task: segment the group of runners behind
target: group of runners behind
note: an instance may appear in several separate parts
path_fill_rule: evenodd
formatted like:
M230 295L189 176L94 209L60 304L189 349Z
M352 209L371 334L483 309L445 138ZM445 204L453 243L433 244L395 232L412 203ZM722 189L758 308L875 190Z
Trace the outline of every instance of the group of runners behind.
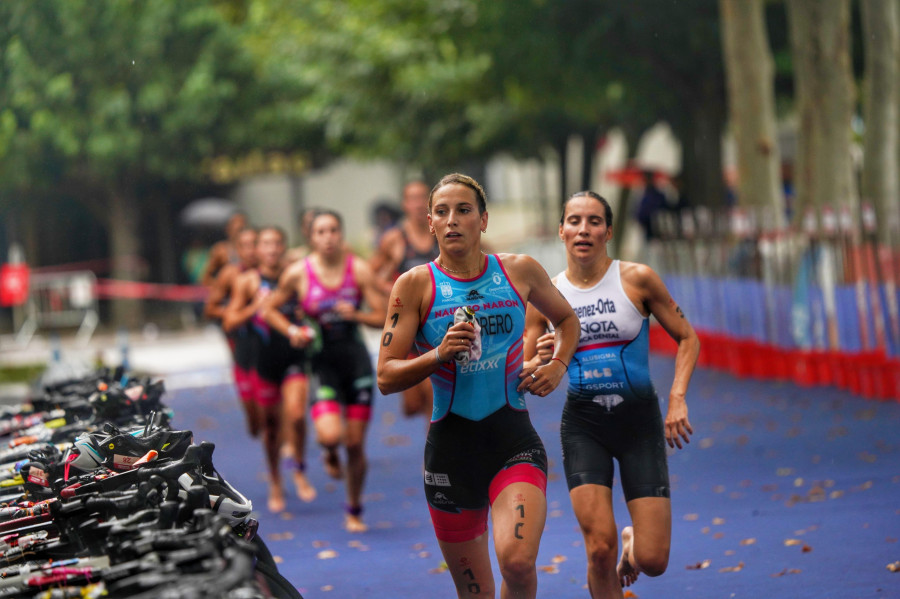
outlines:
M371 412L374 379L371 361L359 330L359 324L380 328L383 324L385 299L368 264L351 253L344 242L342 218L335 211L309 210L303 215L303 234L309 246L288 250L284 230L273 226L251 228L241 212L232 216L226 228L229 237L211 251L211 291L205 307L205 315L220 322L232 352L234 378L250 435L262 440L269 480L268 510L278 513L286 508L282 463L287 460L298 498L311 503L318 494L306 474L307 414L311 414L326 471L334 478L346 481L345 527L352 532L364 531L361 497L366 470L365 436ZM310 374L316 374L315 392L311 395Z
M567 377L568 387L560 428L567 485L588 558L588 591L593 598L620 597L639 575L658 576L667 568L671 538L671 510L666 448L682 448L692 436L685 397L700 347L696 334L659 276L646 265L616 260L606 252L614 231L610 203L590 190L575 193L564 201L558 233L566 252L567 268L551 279L534 259L524 254L492 254L481 240L488 226L487 197L478 181L456 172L446 176L432 189L417 181L404 187L404 221L383 235L370 262L355 256L345 243L341 215L329 210L307 211L301 224L308 247L287 251L284 232L275 227L249 228L241 214L228 224L229 240L213 250L210 268L218 270L206 308L207 316L220 320L233 351L235 379L251 434L262 438L269 472L269 510L281 512L287 504L279 465L286 447L298 498L311 502L317 494L306 475L306 413L310 412L327 473L346 482L345 528L352 532L364 531L361 496L366 472L365 442L376 378L359 326L382 328L376 380L382 394L403 393L403 412L430 416L424 455L423 483L434 529L459 597L494 596L495 587L488 549L489 520L502 579L501 596L536 597L537 582L535 561L546 517L547 461L543 443L530 422L524 394L546 397ZM647 338L652 315L679 346L664 415L649 372ZM621 546L612 510L613 464L617 463L631 522L621 530ZM457 320L455 314L466 307L473 318ZM316 374L315 394L310 398L310 373Z

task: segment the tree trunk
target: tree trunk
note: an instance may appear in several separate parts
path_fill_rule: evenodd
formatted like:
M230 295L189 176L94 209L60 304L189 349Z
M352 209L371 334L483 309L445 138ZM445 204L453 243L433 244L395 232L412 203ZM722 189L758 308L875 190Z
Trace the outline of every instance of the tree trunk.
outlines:
M793 221L799 223L807 209L827 207L837 211L841 204L849 204L855 213L858 203L853 178L853 168L851 156L851 120L855 94L849 53L850 21L849 0L789 0L787 4L790 30L799 123L795 171L795 206Z
M722 154L722 138L726 117L720 90L715 82L705 81L687 103L690 108L687 119L671 123L682 143L682 170L685 195L690 206L705 206L716 211L724 205L725 195Z
M583 167L581 181L581 185L578 191L591 189L594 161L598 137L597 130L587 129L582 132L584 143L582 150L582 157Z
M176 228L175 221L173 216L171 203L164 198L156 198L152 200L155 219L155 226L157 238L157 253L159 268L159 281L166 283L177 283L178 257L176 250L179 244L175 234Z
M40 218L35 206L36 203L32 197L32 202L25 202L21 208L19 214L21 226L20 232L21 237L12 239L21 243L24 251L26 262L32 267L45 265L41 251L38 233L39 229Z
M112 279L122 281L140 281L140 271L138 260L140 247L138 221L139 217L137 202L132 193L115 190L110 193L108 217L107 221L112 259ZM112 325L117 328L135 329L143 324L143 299L124 299L118 298L111 301Z
M897 84L898 66L897 62L900 36L898 32L898 8L895 0L863 0L861 4L863 33L865 45L864 116L865 120L864 163L862 174L862 197L865 202L871 202L876 211L878 227L878 241L887 245L890 240L890 222L900 222L900 217L897 199L900 188L898 184L898 113L900 97Z
M773 63L765 27L764 0L719 0L730 122L737 148L737 196L739 205L759 209L767 224L780 229L784 224L784 199L780 178L780 152L778 147L774 100Z
M559 158L560 175L557 204L560 208L567 198L567 172L569 167L568 154L568 136L563 136L555 140L553 146Z

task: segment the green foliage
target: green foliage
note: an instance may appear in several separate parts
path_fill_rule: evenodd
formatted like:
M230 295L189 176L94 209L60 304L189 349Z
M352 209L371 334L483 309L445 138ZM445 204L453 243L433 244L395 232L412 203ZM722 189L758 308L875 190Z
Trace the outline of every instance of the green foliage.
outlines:
M722 81L716 1L604 0L196 0L190 2L106 0L34 0L0 3L0 17L7 25L0 34L0 189L35 189L73 180L101 189L144 181L199 181L204 160L215 156L279 150L308 152L316 165L341 154L383 157L428 168L481 159L501 150L521 156L539 156L548 145L558 146L573 132L590 137L615 124L635 135L660 118L687 127L699 86Z
M345 153L391 157L401 161L426 163L466 157L472 145L467 138L472 128L467 111L490 64L490 56L467 43L461 33L476 19L475 4L467 0L437 3L425 0L312 0L300 3L280 0L251 0L247 22L249 44L262 64L267 77L291 83L296 93L296 106L284 109L295 119L320 124L325 153Z
M78 0L37 0L0 3L0 18L6 25L0 36L3 61L0 67L0 155L12 159L0 162L0 178L5 186L24 187L36 185L51 175L107 184L142 178L198 179L202 159L214 154L249 149L255 145L253 107L264 98L250 54L241 45L240 31L225 21L221 13L207 2L177 3L159 0L137 2ZM48 174L48 167L55 164L61 169Z

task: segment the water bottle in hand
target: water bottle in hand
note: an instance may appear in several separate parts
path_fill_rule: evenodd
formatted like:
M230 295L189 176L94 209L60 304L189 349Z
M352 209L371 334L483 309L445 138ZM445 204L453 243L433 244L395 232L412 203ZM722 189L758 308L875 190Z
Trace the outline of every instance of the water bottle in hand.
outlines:
M474 311L470 308L466 306L459 306L454 313L454 325L461 322L474 323L475 317ZM466 349L462 351L458 351L454 356L455 361L460 364L465 364L469 362L469 353Z

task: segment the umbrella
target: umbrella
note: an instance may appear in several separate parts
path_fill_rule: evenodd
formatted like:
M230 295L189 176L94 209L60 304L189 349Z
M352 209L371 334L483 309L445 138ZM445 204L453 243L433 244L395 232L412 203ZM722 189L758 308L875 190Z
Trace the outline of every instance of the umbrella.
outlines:
M645 184L644 175L645 172L649 172L653 175L654 182L658 184L666 182L669 178L667 174L654 168L640 167L630 164L622 168L610 170L605 173L606 180L625 187L641 187Z
M224 227L230 217L238 211L238 207L234 202L221 198L209 197L196 200L187 205L180 213L179 218L180 225L191 227Z

